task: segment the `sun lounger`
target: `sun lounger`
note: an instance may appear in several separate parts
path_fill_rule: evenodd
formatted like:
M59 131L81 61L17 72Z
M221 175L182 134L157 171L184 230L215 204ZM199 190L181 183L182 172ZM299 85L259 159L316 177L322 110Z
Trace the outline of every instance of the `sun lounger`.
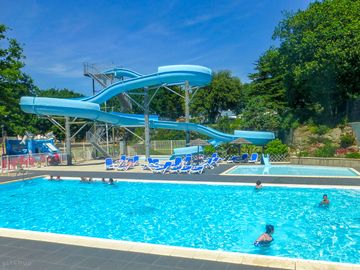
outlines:
M130 169L134 167L134 164L133 159L128 159L130 160L126 160L128 161L122 165L117 167L117 170L120 171L128 171L126 170Z
M133 158L133 160L134 166L138 166L139 164L139 156L135 155Z
M174 161L174 164L172 164L172 167L176 167L180 165L182 161L182 158L180 157L176 157Z
M258 153L252 153L250 159L249 158L248 163L256 163L258 159Z
M117 168L117 167L114 163L112 158L106 158L105 161L105 166L106 170L112 170Z
M192 167L191 165L184 165L179 171L179 173L189 173Z
M160 173L164 174L165 173L169 170L172 163L173 162L169 161L167 162L162 166L159 167L152 170L153 173Z
M190 169L190 173L195 174L195 173L202 174L205 168L205 166L203 165L197 165L199 166L195 166Z
M189 165L191 164L192 156L190 155L188 155L185 157L184 164Z
M177 166L170 166L172 167L168 170L169 172L170 173L179 173L179 170L183 167L181 164Z
M242 157L236 162L245 163L247 162L249 157L248 153L244 153L240 156Z
M238 161L242 158L239 156L233 156L227 160L227 163L231 163L240 162Z
M159 160L157 159L153 159L149 157L148 160L148 164L145 164L141 165L144 171L145 170L150 170L152 171L157 168L161 167L162 166L158 164Z

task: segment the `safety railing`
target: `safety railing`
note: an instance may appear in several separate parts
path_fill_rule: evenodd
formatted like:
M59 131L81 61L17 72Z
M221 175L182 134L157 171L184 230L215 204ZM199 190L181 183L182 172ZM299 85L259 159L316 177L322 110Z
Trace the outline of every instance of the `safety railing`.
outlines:
M44 167L52 165L58 165L66 163L66 153L61 153L54 155L43 153L40 154L15 155L8 156L10 155L5 155L0 158L0 165L2 174L26 169Z

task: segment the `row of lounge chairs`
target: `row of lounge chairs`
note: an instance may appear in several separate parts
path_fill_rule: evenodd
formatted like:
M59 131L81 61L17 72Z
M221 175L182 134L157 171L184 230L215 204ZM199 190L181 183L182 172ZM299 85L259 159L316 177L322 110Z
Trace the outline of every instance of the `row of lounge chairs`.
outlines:
M249 159L249 153L245 153L240 156L233 156L226 161L229 163L256 163L258 160L258 153L252 153Z
M144 170L149 170L155 173L159 173L163 174L168 173L187 173L192 174L190 173L196 174L194 173L202 174L205 169L209 168L211 169L217 166L222 159L217 156L217 154L213 154L211 157L204 161L199 164L192 164L192 156L187 154L184 158L176 157L174 161L168 161L163 164L160 164L158 159L148 158L148 164L142 165Z

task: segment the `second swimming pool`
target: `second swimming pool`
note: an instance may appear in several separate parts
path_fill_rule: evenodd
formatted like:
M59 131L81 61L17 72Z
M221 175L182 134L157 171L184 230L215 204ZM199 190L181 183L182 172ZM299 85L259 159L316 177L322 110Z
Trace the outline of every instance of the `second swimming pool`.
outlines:
M257 191L253 187L247 186L149 183L140 183L120 182L113 185L101 183L81 183L77 181L49 181L38 179L27 181L0 185L0 199L2 203L0 210L0 227L85 236L169 245L227 251L339 262L360 263L360 190L270 187ZM264 248L254 247L253 242L264 230L266 224L275 225L274 241L270 247ZM321 208L318 204L324 193L328 194L331 204L329 208Z
M304 177L308 176L323 177L360 177L359 173L355 170L351 168L341 167L315 166L288 165L272 165L268 166L260 165L241 165L233 167L224 174L231 175L261 175L294 176L300 176Z

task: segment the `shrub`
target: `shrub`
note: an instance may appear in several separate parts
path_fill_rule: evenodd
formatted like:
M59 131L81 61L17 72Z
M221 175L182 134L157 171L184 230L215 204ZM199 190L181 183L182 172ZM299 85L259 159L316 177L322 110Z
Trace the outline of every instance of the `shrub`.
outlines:
M298 157L309 157L310 155L311 154L307 151L301 151L298 153Z
M331 140L327 138L320 136L309 136L308 140L309 144L314 144L321 143L325 144L327 143L331 143Z
M265 154L287 154L288 152L288 147L287 145L282 143L281 140L277 139L276 140L270 141L266 146Z
M327 132L331 129L325 125L318 125L320 126L313 125L312 127L311 125L309 129L312 134L323 135L327 133Z
M342 148L346 148L353 145L355 142L355 138L352 134L346 133L348 134L343 134L340 138L340 145Z
M215 147L211 145L208 145L203 147L203 151L205 155L210 155L216 152L216 151Z
M332 144L330 143L326 143L325 145L319 148L315 151L315 156L318 157L332 157L334 156L336 151L336 147Z
M351 158L360 159L360 153L358 152L352 152L354 153L349 153L344 156L347 158Z

